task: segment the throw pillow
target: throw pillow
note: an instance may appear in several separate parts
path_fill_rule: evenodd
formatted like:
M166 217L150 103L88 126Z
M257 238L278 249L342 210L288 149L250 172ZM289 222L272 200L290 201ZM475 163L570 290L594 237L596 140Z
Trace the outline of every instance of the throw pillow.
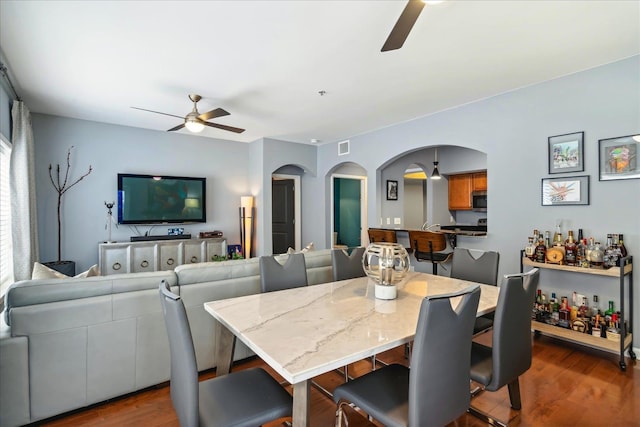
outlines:
M311 242L301 250L300 249L299 253L305 253L314 250L314 244L315 243ZM299 251L295 251L293 248L289 247L286 253L289 254L297 253Z
M32 280L45 279L64 279L69 277L38 262L34 262L34 267L32 273ZM99 276L99 271L98 266L99 265L95 264L87 270L74 276L74 278L84 278L88 277Z
M97 264L95 264L92 266L87 270L74 276L74 278L82 278L98 276L100 275L99 269Z
M32 280L45 279L54 279L56 278L61 279L69 277L64 274L50 268L38 262L35 262L32 272Z

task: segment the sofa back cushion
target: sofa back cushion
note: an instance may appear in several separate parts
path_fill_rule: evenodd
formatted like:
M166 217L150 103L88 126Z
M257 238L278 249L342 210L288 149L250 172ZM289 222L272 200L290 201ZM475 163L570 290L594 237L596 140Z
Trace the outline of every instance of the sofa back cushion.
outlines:
M181 265L175 268L179 286L209 282L234 279L253 276L260 277L259 264L259 257L243 260L234 260L218 262L209 262ZM331 250L319 250L305 253L305 261L307 269L307 277L309 285L329 282L333 281L332 276ZM286 254L276 256L277 261L284 263L289 255Z
M174 271L161 271L157 272L126 274L80 278L56 279L24 280L12 284L7 291L6 298L5 320L7 324L11 326L11 310L16 307L27 306L74 300L99 296L150 289L157 289L161 280L167 280L173 287L178 282Z

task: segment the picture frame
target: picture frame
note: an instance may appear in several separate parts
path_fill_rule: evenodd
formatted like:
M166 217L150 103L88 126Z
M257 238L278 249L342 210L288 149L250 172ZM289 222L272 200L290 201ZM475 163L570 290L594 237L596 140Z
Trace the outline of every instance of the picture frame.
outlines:
M577 132L573 133L548 137L548 152L549 174L552 174L584 171L584 132Z
M589 205L589 175L579 176L551 178L543 178L541 184L541 198L542 206L577 205Z
M394 180L387 180L386 183L386 199L389 200L398 200L398 181Z
M638 152L640 152L640 134L598 140L599 150L599 180L602 181L632 179L636 179L640 178L640 165L638 161Z

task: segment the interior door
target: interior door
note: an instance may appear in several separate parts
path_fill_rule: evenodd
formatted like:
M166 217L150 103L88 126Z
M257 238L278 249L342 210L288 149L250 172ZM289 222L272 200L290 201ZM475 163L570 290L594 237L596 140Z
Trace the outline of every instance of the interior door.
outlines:
M334 178L334 232L337 232L336 244L345 245L349 247L356 247L361 245L361 180L357 179L341 178Z
M294 179L277 179L272 181L272 254L279 254L286 253L289 247L295 248L295 210L294 183Z

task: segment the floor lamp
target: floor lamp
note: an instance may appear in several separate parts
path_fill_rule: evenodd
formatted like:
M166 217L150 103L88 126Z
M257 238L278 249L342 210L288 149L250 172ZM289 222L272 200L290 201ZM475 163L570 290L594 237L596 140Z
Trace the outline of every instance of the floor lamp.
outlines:
M252 251L253 247L252 246L254 230L253 227L253 222L255 211L253 204L254 200L253 196L241 196L241 205L239 209L240 221L240 235L243 255L245 259L253 257Z

